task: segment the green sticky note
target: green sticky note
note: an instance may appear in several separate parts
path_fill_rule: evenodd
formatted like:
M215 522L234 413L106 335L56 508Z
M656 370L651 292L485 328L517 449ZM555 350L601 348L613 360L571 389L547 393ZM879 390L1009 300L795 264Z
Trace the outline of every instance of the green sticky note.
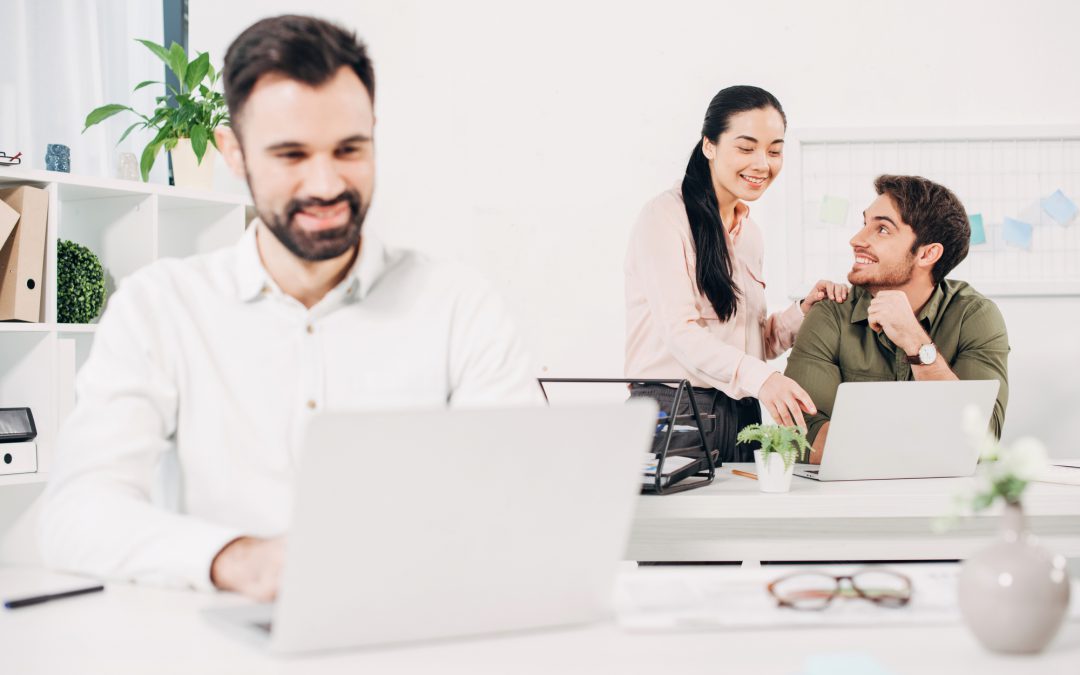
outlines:
M819 214L819 220L822 222L837 225L842 225L846 224L849 201L843 198L826 195L822 201Z
M970 236L970 245L986 244L986 236L983 222L983 218L981 214L971 214L968 216L971 231Z

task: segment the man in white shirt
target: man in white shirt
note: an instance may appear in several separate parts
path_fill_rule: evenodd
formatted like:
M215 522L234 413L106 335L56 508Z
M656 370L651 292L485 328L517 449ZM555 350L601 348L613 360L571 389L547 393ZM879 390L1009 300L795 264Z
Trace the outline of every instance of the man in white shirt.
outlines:
M236 246L184 260L162 260L129 277L110 300L77 383L78 404L62 429L41 523L42 553L50 566L111 578L235 591L264 600L276 595L302 433L310 415L324 409L535 403L540 395L517 336L498 299L480 279L457 266L389 249L361 229L373 191L374 75L363 45L341 28L313 18L286 16L257 22L238 37L226 55L223 77L233 127L218 129L217 142L232 170L247 179L259 217ZM165 509L152 498L162 458L174 448L179 464L178 507ZM352 514L358 519L386 514Z

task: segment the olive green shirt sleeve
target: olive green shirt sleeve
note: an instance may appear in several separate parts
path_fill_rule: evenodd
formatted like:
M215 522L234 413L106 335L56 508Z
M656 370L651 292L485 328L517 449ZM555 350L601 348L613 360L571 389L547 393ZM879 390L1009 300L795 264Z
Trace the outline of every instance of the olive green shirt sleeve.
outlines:
M838 388L842 380L839 365L840 320L834 303L822 301L816 304L805 318L787 362L785 375L794 380L808 393L817 410L816 414L806 416L808 440L812 443L822 427L830 418Z
M1000 439L1008 398L1008 376L1007 361L1010 349L1005 321L996 305L990 299L973 304L964 315L956 357L950 367L960 380L998 380L1000 384L989 429Z

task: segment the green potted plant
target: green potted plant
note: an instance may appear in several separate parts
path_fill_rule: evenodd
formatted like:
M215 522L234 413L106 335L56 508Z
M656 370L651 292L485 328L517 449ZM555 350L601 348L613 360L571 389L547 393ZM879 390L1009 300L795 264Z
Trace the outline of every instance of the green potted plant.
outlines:
M212 181L216 143L213 132L218 126L229 123L227 106L223 95L214 89L221 77L210 62L208 53L201 53L190 62L184 49L174 41L168 50L152 41L139 39L141 43L161 60L177 78L178 88L166 85L167 92L155 99L157 106L148 117L127 105L109 104L96 108L87 115L83 131L121 112L129 111L141 118L127 128L117 143L121 142L135 129L156 129L157 133L144 149L139 162L142 177L145 182L162 147L172 155L175 185L210 188ZM154 84L166 84L157 80L148 80L135 85L133 92Z
M810 447L803 430L796 426L785 426L752 424L745 427L738 433L737 440L742 443L758 443L760 447L754 451L759 488L763 492L789 492L795 461L804 461L808 458Z

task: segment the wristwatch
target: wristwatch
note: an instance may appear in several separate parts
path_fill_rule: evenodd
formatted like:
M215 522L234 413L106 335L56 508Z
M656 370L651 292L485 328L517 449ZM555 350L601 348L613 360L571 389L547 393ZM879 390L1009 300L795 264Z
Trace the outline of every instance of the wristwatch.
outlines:
M935 345L931 342L921 346L916 355L906 355L907 362L912 365L932 365L937 359L938 353Z

